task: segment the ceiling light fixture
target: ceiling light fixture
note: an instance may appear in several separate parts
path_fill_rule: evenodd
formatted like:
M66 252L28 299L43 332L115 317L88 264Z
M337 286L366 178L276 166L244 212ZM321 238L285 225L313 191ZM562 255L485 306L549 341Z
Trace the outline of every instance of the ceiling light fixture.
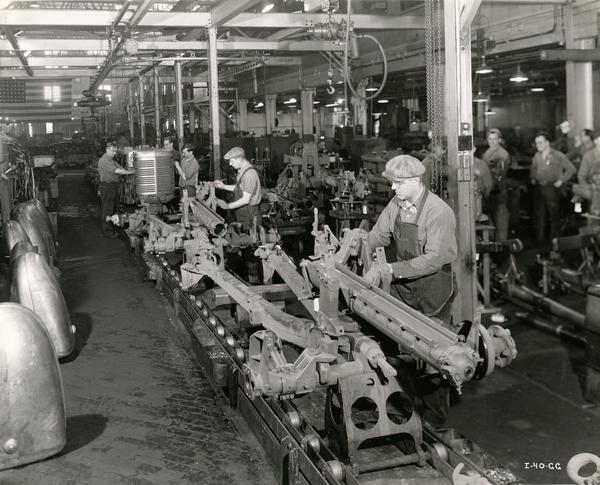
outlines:
M313 105L317 105L320 104L320 101L313 101Z
M257 108L263 107L264 105L264 103L262 102L257 102L254 107Z
M473 98L473 102L480 103L486 102L488 101L488 97L481 92L481 90L480 90L477 95Z
M511 75L510 80L512 82L517 82L517 83L526 81L529 79L527 75L522 71L521 72L520 64L518 64L517 69L517 71Z
M292 98L288 99L289 100L283 102L283 104L292 104L297 102L296 98Z
M377 102L380 104L385 104L389 103L389 100L387 99L379 99Z
M380 88L374 87L369 87L364 90L367 92L374 92L378 90Z
M480 66L475 70L476 74L480 74L480 75L493 73L494 69L487 65L485 59L485 55L481 55L481 62Z
M339 105L336 103L328 103L330 104L326 104L325 107L336 107Z
M275 5L274 2L270 1L266 1L265 3L264 1L261 7L261 13L267 13L273 9Z
M533 87L529 90L532 92L544 92L545 90L545 88L541 87Z

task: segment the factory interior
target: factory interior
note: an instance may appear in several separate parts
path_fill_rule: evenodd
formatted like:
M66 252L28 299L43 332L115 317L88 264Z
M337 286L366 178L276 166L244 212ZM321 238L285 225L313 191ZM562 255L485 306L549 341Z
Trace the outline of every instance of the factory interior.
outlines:
M0 485L479 485L600 484L600 0L0 0Z

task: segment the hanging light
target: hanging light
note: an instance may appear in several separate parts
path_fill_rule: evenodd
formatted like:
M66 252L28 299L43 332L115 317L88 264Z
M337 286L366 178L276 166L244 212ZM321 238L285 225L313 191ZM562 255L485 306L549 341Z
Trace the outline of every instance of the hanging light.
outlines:
M485 59L485 55L481 55L481 62L480 66L475 70L476 74L489 74L493 72L494 71L491 67L487 65Z
M512 82L517 82L517 83L526 81L529 79L527 75L523 72L522 72L520 68L520 64L518 64L517 71L511 75L510 80Z
M487 102L488 100L488 96L483 94L481 90L480 90L477 95L473 98L473 102L480 103Z
M544 92L545 90L545 88L543 87L533 87L529 89L531 90L529 91L534 92Z
M261 8L261 13L266 13L270 11L274 8L275 4L273 1L266 1L262 3Z

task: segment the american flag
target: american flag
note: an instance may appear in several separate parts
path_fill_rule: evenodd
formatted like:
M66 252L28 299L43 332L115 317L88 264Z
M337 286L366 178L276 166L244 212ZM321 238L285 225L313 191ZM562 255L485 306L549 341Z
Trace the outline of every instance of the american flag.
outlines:
M70 120L73 115L72 78L56 78L40 79L36 78L24 80L0 80L0 112L4 119L27 122L38 121L51 121Z

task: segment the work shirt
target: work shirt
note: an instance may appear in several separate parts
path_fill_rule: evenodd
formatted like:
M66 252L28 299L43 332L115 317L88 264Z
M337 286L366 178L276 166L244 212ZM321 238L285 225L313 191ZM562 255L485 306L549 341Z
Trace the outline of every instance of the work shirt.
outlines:
M184 158L180 163L180 165L185 177L186 178L180 177L179 182L179 187L193 186L197 185L198 181L199 166L198 162L194 156L190 156L192 157Z
M474 189L476 193L478 192L485 196L486 198L492 189L494 184L489 166L485 162L478 158L474 156L473 163L473 171Z
M120 175L116 174L115 169L122 168L112 157L105 153L99 160L98 165L98 170L100 181L101 183L118 182L120 178Z
M251 169L247 171L246 167L237 172L236 181L243 192L250 194L250 199L247 205L258 205L261 201L261 183L257 171Z
M483 155L482 159L488 165L497 189L503 189L505 185L505 181L510 163L510 157L507 151L502 146L498 145L494 147L489 147Z
M595 148L584 152L581 164L578 171L578 184L591 184L595 182L592 177L597 178L600 174L600 148Z
M549 185L554 183L560 179L564 184L577 172L575 167L564 154L554 149L550 149L550 151L546 157L541 152L537 152L534 157L531 165L530 172L531 179L535 181L540 185Z
M456 227L456 220L453 211L441 198L430 192L426 200L417 224L419 244L423 247L423 254L410 260L391 263L394 276L398 278L415 278L438 272L444 265L454 262L457 256L457 247L455 231ZM388 246L391 242L397 215L401 212L400 218L404 222L414 222L417 215L417 209L424 194L424 191L413 204L394 197L388 204L379 217L377 222L368 235L368 241L371 248Z

